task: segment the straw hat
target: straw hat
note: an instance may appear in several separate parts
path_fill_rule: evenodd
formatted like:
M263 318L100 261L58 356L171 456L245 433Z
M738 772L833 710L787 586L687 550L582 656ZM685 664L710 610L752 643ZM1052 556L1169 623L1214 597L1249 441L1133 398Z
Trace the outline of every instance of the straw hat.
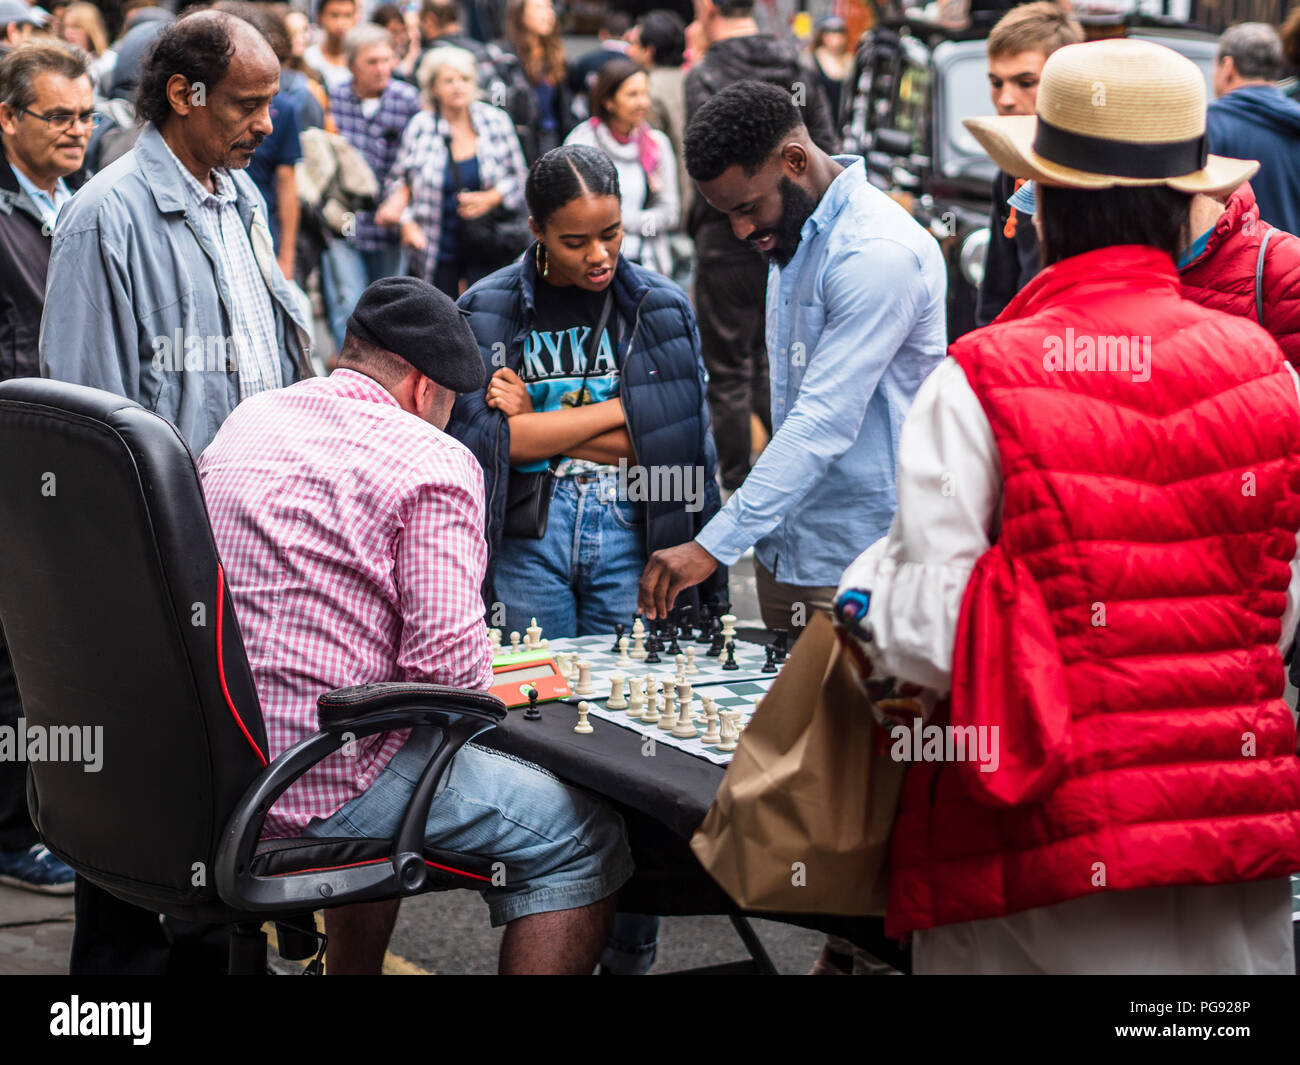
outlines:
M1116 39L1069 45L1054 51L1043 67L1034 116L1005 116L964 119L965 125L1003 171L1047 185L1092 189L1126 186L1166 185L1186 193L1222 194L1231 191L1258 172L1258 162L1207 155L1205 82L1194 62L1163 46L1135 39Z

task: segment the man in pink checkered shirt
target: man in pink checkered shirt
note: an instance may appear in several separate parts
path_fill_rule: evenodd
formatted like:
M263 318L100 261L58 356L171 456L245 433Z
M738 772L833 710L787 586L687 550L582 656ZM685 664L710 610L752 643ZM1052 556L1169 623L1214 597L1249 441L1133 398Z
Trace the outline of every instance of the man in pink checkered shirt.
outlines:
M423 281L393 277L374 283L358 303L334 374L251 397L237 407L199 460L199 471L265 719L272 758L318 730L317 698L328 689L384 681L420 681L484 690L490 686L491 660L479 591L486 565L483 474L473 454L443 431L458 392L482 388L483 368L475 339L454 303ZM500 956L501 971L591 972L608 932L617 890L631 875L631 859L617 813L536 767L471 744L457 754L432 804L425 837L429 845L504 861L507 884L484 891L494 925L508 924ZM312 769L277 801L266 820L266 836L391 837L436 742L436 729L403 729L357 740ZM357 955L344 964L370 969L381 955L396 916L395 903L350 908L344 938Z

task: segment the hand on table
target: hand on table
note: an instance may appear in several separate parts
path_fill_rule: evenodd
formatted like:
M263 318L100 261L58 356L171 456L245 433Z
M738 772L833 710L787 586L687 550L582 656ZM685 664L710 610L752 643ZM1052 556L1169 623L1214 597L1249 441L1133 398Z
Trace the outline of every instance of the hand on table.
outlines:
M687 588L697 585L711 575L718 567L717 560L693 540L677 546L657 551L650 558L639 583L638 598L638 611L651 620L667 617L678 594Z

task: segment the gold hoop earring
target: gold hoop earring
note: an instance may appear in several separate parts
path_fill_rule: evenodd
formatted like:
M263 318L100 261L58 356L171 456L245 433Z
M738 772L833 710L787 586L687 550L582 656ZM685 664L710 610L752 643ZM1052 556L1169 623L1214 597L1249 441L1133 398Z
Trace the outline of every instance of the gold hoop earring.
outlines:
M545 246L539 241L537 247L535 258L540 275L544 278L548 277L549 271L549 257L547 254L544 260Z

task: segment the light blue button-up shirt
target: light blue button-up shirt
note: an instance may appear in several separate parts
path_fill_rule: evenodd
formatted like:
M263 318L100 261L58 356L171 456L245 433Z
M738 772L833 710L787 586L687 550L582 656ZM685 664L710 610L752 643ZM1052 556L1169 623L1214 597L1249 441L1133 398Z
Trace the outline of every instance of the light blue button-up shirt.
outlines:
M58 179L54 188L53 196L36 187L28 177L16 166L9 164L20 187L28 196L41 215L43 223L51 235L54 231L59 212L64 204L72 198L72 193L63 178Z
M904 208L868 182L861 157L836 157L844 167L802 228L799 246L787 266L770 265L766 297L766 342L770 374L773 437L741 487L695 539L723 564L732 565L752 545L758 561L780 581L805 586L837 586L844 570L864 550L888 531L896 505L896 467L900 427L922 381L939 363L946 350L946 268L938 243Z

